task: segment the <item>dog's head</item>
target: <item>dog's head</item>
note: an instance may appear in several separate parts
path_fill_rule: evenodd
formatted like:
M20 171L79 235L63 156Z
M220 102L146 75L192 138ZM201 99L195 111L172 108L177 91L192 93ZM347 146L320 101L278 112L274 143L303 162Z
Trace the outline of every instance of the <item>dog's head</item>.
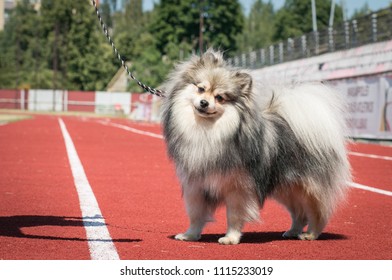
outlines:
M248 73L228 66L224 60L221 52L217 52L212 50L209 50L200 57L194 57L189 61L179 66L172 77L172 80L176 83L173 88L173 94L178 98L189 101L188 105L192 107L195 115L200 118L213 120L222 116L229 107L241 105L248 100L252 90L252 78Z

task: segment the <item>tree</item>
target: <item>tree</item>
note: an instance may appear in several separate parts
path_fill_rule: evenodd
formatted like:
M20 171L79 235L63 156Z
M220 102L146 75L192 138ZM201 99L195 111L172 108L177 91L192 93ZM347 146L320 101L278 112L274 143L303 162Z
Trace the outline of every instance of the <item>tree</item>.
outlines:
M250 12L249 16L245 20L245 24L243 32L238 36L238 44L241 52L247 52L251 50L259 49L271 44L273 42L273 38L275 27L275 15L273 5L271 1L265 3L261 0L256 0L252 6Z
M114 34L113 34L117 47L121 50L121 54L125 60L130 60L135 57L134 50L139 43L139 38L143 33L147 32L145 16L142 9L142 0L128 0L125 4L125 11L122 13L117 13L114 20Z
M12 12L9 20L5 26L5 28L0 37L0 53L1 57L0 61L0 86L11 88L25 86L29 86L31 81L28 78L28 71L32 71L38 67L34 60L34 56L38 56L39 50L39 39L37 35L39 34L39 19L36 12L28 0L24 0L19 2L15 9Z
M61 1L41 0L41 8L38 12L34 10L29 0L18 1L18 3L5 26L5 30L0 36L0 53L1 57L0 68L0 87L9 87L56 88L90 90L102 90L114 74L116 69L113 65L112 50L105 40L91 6L88 1L81 1L65 0Z
M149 33L148 32L141 34L139 39L139 43L133 51L135 59L131 63L132 72L139 80L148 85L154 87L159 87L160 83L164 80L171 66L172 65L168 62L165 63L160 52L156 47L156 39ZM128 89L134 92L138 92L142 91L135 81L131 80L128 85Z
M104 2L100 4L99 9L100 7L100 12L103 20L108 28L111 28L113 25L112 14L112 10L111 6L109 2Z
M358 18L366 15L370 13L371 11L367 2L365 2L363 6L359 9L355 9L353 15L352 14L352 19Z
M190 0L162 0L157 7L156 17L151 25L151 33L157 38L158 44L158 48L162 53L166 54L170 52L169 47L175 45L189 45L193 50L198 51L200 23L200 14L202 13L204 25L203 32L204 49L210 47L219 48L228 52L228 54L233 53L237 50L237 44L236 37L242 30L244 19L240 4L237 0L223 0L219 1L206 0L202 1Z
M311 0L286 0L284 6L276 13L276 31L274 37L274 41L285 40L291 37L297 37L305 33L309 33L313 30L312 25L312 15ZM330 14L331 1L316 1L317 21L318 29L320 30L328 27ZM343 22L343 15L341 6L336 3L335 12L335 23L337 24Z
M157 48L157 40L149 31L148 27L154 11L150 12L143 12L141 0L126 0L124 12L117 12L114 18L114 41L121 54L123 60L131 63L130 70L132 74L146 84L155 87L159 85L165 77L170 67L163 62L163 57ZM128 85L127 89L136 92L140 92L141 90L137 83L130 79ZM121 65L116 57L115 65L119 68Z
M47 38L48 54L48 68L53 71L53 88L59 88L89 90L103 89L108 82L115 71L111 58L111 51L105 40L91 6L87 1L78 1L68 0L60 1L42 0L41 10L42 22L42 35Z
M228 55L238 50L236 38L242 32L244 24L244 18L242 8L237 0L222 0L220 1L206 1L207 5L205 27L206 46L209 47L219 48L226 51Z

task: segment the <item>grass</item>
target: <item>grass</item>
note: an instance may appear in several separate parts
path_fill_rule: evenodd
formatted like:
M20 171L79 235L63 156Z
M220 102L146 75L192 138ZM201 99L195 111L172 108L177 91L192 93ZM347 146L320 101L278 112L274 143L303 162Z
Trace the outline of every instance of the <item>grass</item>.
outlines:
M12 122L20 121L22 120L29 119L32 117L28 115L12 114L7 114L9 113L3 114L0 110L0 125Z

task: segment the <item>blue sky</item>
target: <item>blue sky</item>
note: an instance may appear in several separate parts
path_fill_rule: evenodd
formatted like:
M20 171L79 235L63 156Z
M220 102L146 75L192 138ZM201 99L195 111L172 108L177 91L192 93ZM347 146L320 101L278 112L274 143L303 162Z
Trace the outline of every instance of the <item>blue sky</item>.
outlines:
M387 7L392 1L392 0L344 0L347 10L347 16L350 17L356 9L359 9L363 7L365 3L368 3L369 7L372 11L376 11L383 8ZM239 0L247 13L255 0ZM144 9L148 10L152 9L154 2L158 2L160 0L144 0ZM272 0L272 1L276 10L283 6L285 0ZM343 1L341 0L334 0L339 4ZM316 6L318 1L326 1L324 0L316 0ZM309 0L310 4L311 0ZM264 0L267 1L269 0Z

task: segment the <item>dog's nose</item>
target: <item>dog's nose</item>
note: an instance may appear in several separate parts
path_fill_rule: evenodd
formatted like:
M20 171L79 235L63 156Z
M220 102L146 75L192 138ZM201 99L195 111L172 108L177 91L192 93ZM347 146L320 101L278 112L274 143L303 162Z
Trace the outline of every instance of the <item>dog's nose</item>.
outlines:
M209 106L209 102L207 100L203 99L200 101L200 104L201 108L205 108Z

